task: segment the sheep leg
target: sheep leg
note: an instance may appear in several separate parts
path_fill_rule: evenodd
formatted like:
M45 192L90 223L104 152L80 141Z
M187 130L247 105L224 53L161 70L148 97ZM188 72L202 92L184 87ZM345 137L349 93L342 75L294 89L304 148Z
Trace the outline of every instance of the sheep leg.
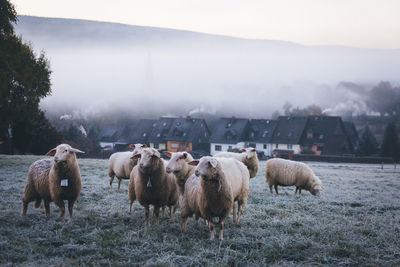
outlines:
M301 193L301 188L299 188L299 196Z
M297 186L295 190L295 196L297 194L298 188Z
M271 183L270 185L269 183L270 193L273 194L273 191Z
M170 206L169 209L169 217L171 220L173 211L173 206Z
M26 216L28 205L29 202L25 201L23 201L22 211L22 215L25 216Z
M156 225L157 224L161 223L159 221L159 217L160 207L158 206L154 206L153 211L153 216L155 216Z
M166 215L165 214L165 206L162 206L162 216Z
M214 225L212 221L213 220L208 220L209 224L210 234L210 241L214 240L215 231L214 230Z
M233 209L232 207L233 211L233 222L236 223L237 222L237 218L236 205L236 201L234 201L233 204Z
M47 220L48 219L50 218L50 201L46 200L44 200L45 212Z
M219 225L219 240L223 240L223 236L224 222L220 220L218 223Z
M118 178L118 192L120 190L120 186L122 179L120 178Z
M73 208L74 204L75 201L69 200L68 203L68 209L70 218L72 219L73 212Z
M244 205L243 201L238 201L238 213L237 222L235 223L239 223L243 210L243 203Z
M114 175L113 175L111 176L110 177L110 190L112 190L112 183L114 179Z
M279 194L278 191L278 185L274 185L275 190L277 195Z
M132 206L134 201L133 201L131 198L130 203L129 213L132 213Z
M55 199L54 202L60 209L60 215L59 219L62 221L64 221L65 213L65 205L63 200L59 199Z
M149 206L147 205L148 206L144 206L145 210L146 224L149 224Z
M186 230L186 228L188 217L182 217L181 215L181 220L180 224L181 232L185 232Z

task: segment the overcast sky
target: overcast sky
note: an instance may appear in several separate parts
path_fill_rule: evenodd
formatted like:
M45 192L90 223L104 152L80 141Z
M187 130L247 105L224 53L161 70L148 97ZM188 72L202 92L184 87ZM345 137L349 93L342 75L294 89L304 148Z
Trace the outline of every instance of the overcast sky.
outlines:
M25 15L84 19L124 23L134 25L153 26L180 29L249 38L291 41L307 45L341 45L368 48L400 49L400 0L394 0L249 0L144 0L67 0L11 0L15 5L18 13Z

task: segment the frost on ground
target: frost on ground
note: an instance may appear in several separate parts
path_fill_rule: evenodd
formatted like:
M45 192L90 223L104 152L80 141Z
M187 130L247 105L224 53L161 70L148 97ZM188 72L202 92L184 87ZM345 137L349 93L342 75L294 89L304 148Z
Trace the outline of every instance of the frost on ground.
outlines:
M21 200L29 164L43 157L29 156L0 156L0 266L13 264L34 266L43 265L124 265L129 264L152 265L273 265L374 265L387 266L400 264L400 167L396 171L392 165L387 165L383 170L378 165L310 163L311 167L324 183L324 192L319 198L303 190L301 196L294 196L294 187L280 187L280 196L270 194L264 178L265 162L261 162L258 176L250 180L250 195L239 226L232 223L232 215L227 219L224 234L225 241L208 241L209 232L203 221L196 222L189 218L186 234L179 231L179 209L171 223L166 214L162 216L160 225L144 226L144 209L135 202L132 215L128 213L129 203L127 194L128 180L123 180L120 191L114 189L110 192L106 160L79 159L83 187L75 207L73 220L68 220L64 223L57 221L59 210L51 203L51 218L46 222L43 205L40 209L33 209L33 203L29 204L27 218L21 218Z

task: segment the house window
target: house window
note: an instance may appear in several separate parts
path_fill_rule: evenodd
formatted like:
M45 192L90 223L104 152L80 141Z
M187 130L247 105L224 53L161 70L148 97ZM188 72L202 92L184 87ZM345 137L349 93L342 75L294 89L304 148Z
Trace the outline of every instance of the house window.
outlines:
M292 144L287 144L287 149L291 149L290 150L292 149Z
M186 147L189 148L190 147L190 143L186 143Z
M157 137L160 137L162 135L159 133L158 132Z
M168 124L165 122L164 121L163 126L166 126Z
M178 143L171 143L171 148L178 148L179 147Z
M187 134L185 131L183 134L184 138Z
M292 136L292 132L289 132L288 135L290 138Z
M277 145L276 143L275 148L278 149L278 144Z
M263 144L263 149L267 149L267 144Z
M154 148L157 149L159 148L159 144L158 143L154 143Z
M279 133L278 131L277 136L280 136L280 132Z
M254 138L254 132L251 132L250 136L253 138Z
M231 150L232 148L232 146L228 146L228 149Z
M268 131L264 131L263 135L262 136L262 137L266 137L268 133Z
M313 137L313 133L312 132L308 132L307 135L307 139L312 139Z
M322 151L323 150L323 146L317 146L317 151Z
M266 122L268 125L270 121L268 120Z
M321 141L324 137L324 135L322 134L320 134L319 138Z
M221 151L222 149L221 145L215 145L215 151Z
M143 133L143 137L146 137L147 134L145 133Z

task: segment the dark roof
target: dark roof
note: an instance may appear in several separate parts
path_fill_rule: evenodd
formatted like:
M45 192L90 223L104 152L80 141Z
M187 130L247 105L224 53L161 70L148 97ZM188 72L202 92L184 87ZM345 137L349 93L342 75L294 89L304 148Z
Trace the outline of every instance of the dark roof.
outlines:
M175 119L176 118L168 117L162 117L157 120L157 121L153 123L153 129L148 139L148 142L155 143L163 143L167 141L166 139L172 125Z
M251 141L259 143L269 143L273 134L274 131L277 124L277 120L256 119L252 119L251 121L250 119L250 128L248 136L248 141Z
M353 122L343 122L347 136L348 136L354 148L357 148L359 143L359 136L357 131Z
M243 119L233 117L229 118L221 118L218 120L210 138L210 143L214 143L235 144L242 141L247 141L248 133L250 128L250 124L248 119Z
M198 143L208 143L210 134L207 125L203 119L197 119L189 117L183 118L181 117L174 120L166 138L169 141L187 142Z
M350 142L347 136L343 122L340 117L334 116L309 116L307 123L306 128L302 137L301 144L304 145L310 145L319 144L323 145L322 152L321 154L326 155L339 155L353 152L352 151L352 147Z
M141 143L146 144L151 133L153 129L153 125L156 121L157 120L145 119L141 119L133 126L129 127L129 130L128 130L126 135L120 137L120 140L129 143Z
M273 135L269 142L279 144L299 144L299 143L307 122L307 118L305 117L281 116L278 119Z
M118 140L121 134L123 134L124 130L126 130L126 127L124 126L123 126L108 125L104 126L100 132L99 137L100 141L110 142L114 142Z

